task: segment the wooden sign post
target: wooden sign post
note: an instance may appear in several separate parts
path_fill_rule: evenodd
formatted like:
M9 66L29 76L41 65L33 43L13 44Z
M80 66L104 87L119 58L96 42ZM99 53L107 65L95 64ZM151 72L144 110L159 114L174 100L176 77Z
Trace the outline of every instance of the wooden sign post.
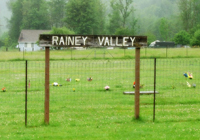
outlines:
M139 101L140 93L140 48L136 48L135 53L135 119L139 119L139 105L140 101L139 103L140 99Z
M44 119L45 124L49 124L49 53L50 55L49 51L49 47L45 47L45 105L44 103L45 108Z
M49 51L50 47L100 47L98 48L105 47L124 47L122 48L130 47L134 47L136 48L135 55L135 83L136 81L135 90L135 118L138 119L139 117L139 95L140 91L139 87L140 81L140 48L144 46L147 46L147 37L145 36L131 36L101 35L59 35L45 34L41 34L39 38L39 43L41 47L45 47L45 101L44 122L49 125Z

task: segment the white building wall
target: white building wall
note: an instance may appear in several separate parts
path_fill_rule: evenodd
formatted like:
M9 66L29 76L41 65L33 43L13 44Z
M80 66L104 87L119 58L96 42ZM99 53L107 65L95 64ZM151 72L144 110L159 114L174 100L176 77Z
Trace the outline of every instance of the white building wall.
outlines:
M40 47L36 44L32 43L19 43L19 47L20 51L28 51L26 52L33 51L37 51L42 50L42 47Z

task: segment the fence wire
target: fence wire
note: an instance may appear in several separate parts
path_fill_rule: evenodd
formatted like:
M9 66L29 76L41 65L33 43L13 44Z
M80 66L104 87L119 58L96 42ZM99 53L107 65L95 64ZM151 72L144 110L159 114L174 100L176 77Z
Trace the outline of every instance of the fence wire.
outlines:
M200 80L199 82L200 75L198 74L200 70L200 60L198 59L192 58L190 59L186 58L183 58L179 59L159 59L157 62L157 90L161 92L157 99L157 119L160 120L164 120L171 121L169 120L177 121L194 120L198 120L199 118L199 106L200 94L199 90ZM191 73L193 77L192 79L188 79L190 78L183 75L186 73Z
M130 120L134 115L134 95L123 95L123 91L134 91L133 84L135 77L135 59L114 59L112 60L80 60L50 61L50 122L62 123L62 120L66 120L69 125L73 122L78 121L83 121L89 119L93 115L94 123L98 117L98 119L111 119L114 117L119 120ZM156 91L160 92L156 96L156 120L161 121L175 121L198 120L199 119L199 105L200 95L199 84L200 58L193 58L187 59L183 58L181 59L157 59L156 72ZM25 80L25 61L17 61L15 62L0 62L0 86L6 89L6 92L1 91L0 96L1 101L0 104L0 125L18 124L24 122ZM44 114L45 70L45 61L28 61L28 126L38 125L44 122ZM140 64L140 91L154 91L154 59L141 59ZM153 114L153 95L140 95L140 115L146 120L152 120ZM182 74L189 73L188 72L192 73L193 77L192 80ZM109 85L109 90L104 89ZM81 118L86 115L89 118Z
M119 48L109 49L105 47L106 48L91 48L88 47L84 48L80 49L82 50L70 48L63 48L62 50L58 50L52 49L50 51L52 60L56 60L61 59L59 60L89 59L109 59L134 58L135 54L135 49L133 48ZM182 48L178 47L170 48L169 47L157 48L144 47L140 49L140 56L143 58L172 58L177 57L175 58L181 57L179 58L188 57L194 57L198 58L199 56L199 48ZM37 52L31 51L19 51L19 49L10 48L0 47L0 60L2 61L15 60L33 60L37 61L38 60L44 60L45 52L44 50L38 51Z

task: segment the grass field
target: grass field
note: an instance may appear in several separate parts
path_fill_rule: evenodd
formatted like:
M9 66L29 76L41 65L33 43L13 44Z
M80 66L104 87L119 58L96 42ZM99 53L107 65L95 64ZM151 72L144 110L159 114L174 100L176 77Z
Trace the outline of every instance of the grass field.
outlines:
M135 63L134 59L111 59L67 60L51 61L50 70L50 83L57 82L63 86L55 87L50 85L50 125L44 125L44 61L28 61L28 80L30 80L30 88L28 88L28 127L26 128L24 123L25 97L25 61L5 61L0 62L0 87L6 87L7 92L0 92L0 127L0 139L80 139L150 139L199 139L200 123L200 87L200 77L199 73L200 69L200 58L177 58L171 59L159 58L157 64L156 90L160 92L156 96L156 119L153 123L153 95L140 95L140 120L134 120L134 96L130 95L123 95L123 91L134 91L132 84L134 80ZM153 90L154 59L141 59L141 83L145 86L140 90L149 91ZM193 72L193 80L185 79L183 73L187 71ZM186 82L197 84L196 88L188 88ZM103 90L106 85L111 86L109 91ZM93 81L89 82L86 79L92 75ZM71 82L64 81L68 77L72 78ZM56 59L56 51L51 56ZM78 82L74 81L77 77L81 80ZM74 93L72 88L76 88Z
M70 49L62 50L51 50L50 53L50 59L53 60L74 60L91 59L89 60L96 59L127 59L134 58L135 56L135 49L119 49L119 48L111 50L105 49L95 49L89 48L86 50L74 50ZM153 48L142 48L140 52L141 52L140 56L142 57L140 58L186 58L184 57L191 58L200 58L199 54L200 48L159 48L161 49ZM14 49L15 50L10 50L7 52L0 49L0 61L5 61L28 60L33 61L44 60L45 58L45 51L31 52L19 52L18 50Z

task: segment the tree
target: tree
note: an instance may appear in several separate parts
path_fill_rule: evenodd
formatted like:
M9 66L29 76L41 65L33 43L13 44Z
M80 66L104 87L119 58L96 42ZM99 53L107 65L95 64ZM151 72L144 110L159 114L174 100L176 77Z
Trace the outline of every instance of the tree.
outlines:
M4 42L4 38L5 34L4 36L5 33L3 33L0 37L0 47L1 47L5 45Z
M161 18L159 22L160 23L159 27L159 31L161 39L165 41L167 41L169 36L169 25L166 18Z
M152 25L148 32L149 32L153 33L156 37L157 40L168 41L172 41L174 37L175 34L180 31L180 28L179 23L175 15L174 17L168 18L161 18L159 19L154 23Z
M61 34L66 34L70 35L75 34L75 32L65 27L58 28L54 27L52 27L51 32L50 30L49 34L58 34L63 35ZM58 50L62 48L58 47L53 47L54 49L58 49Z
M44 0L25 0L23 4L23 19L21 27L21 29L50 29L50 25L49 14L47 10L47 2Z
M157 16L159 18L163 18L163 17L167 18L171 16L173 13L175 8L176 2L175 0L169 1L171 0L161 0L157 1L157 0L154 2L151 0L152 4L153 5L155 6L155 10L154 12L155 16Z
M75 32L65 27L58 28L54 27L52 27L51 31L48 33L53 34L75 34Z
M6 47L10 47L12 44L11 38L10 37L8 33L9 32L5 32L4 34L3 32L3 36L2 34L0 41L1 39L0 43L1 41L2 46Z
M63 27L65 25L64 21L65 15L66 1L68 0L50 0L48 4L49 6L49 10L50 16L51 26L58 27Z
M190 44L190 37L189 33L184 30L183 30L179 32L175 35L174 40L176 44L186 45Z
M4 46L4 43L1 39L0 42L0 47Z
M104 14L104 7L100 0L69 0L66 7L66 15L65 22L67 23L67 27L73 30L78 34L102 34L103 32L105 19Z
M191 36L194 36L195 32L200 29L200 24L197 24L197 25L192 28L191 28L190 32L189 32Z
M179 0L178 3L180 14L180 18L182 22L183 29L189 32L191 28L195 27L196 26L200 23L200 4L199 0Z
M172 20L177 20L180 18L174 18L178 13L177 0L136 0L134 1L134 5L137 5L137 8L135 12L134 12L137 17L138 20L137 25L140 26L139 30L136 32L139 34L144 34L148 32L152 32L153 33L157 31L158 33L154 34L157 36L155 37L159 36L158 25L157 27L155 26L154 28L155 23L161 18L165 18L169 20L170 18L170 24L173 23ZM176 33L181 30L177 30L179 31L175 31L175 33ZM180 21L179 19L179 23L180 25ZM180 27L180 26L181 25L177 26ZM172 34L174 32L173 30ZM171 27L170 28L171 30ZM172 36L173 38L173 35ZM171 39L171 36L170 37Z
M116 29L121 28L121 24L120 21L122 20L120 15L120 11L119 11L117 6L113 0L112 0L110 4L112 9L111 15L110 13L109 16L109 25L108 26L109 34L114 34L116 30Z
M18 0L15 2L11 1L7 4L9 4L9 9L11 10L12 14L11 18L8 22L9 35L12 40L12 42L17 42L19 35L21 31L21 27L23 16L23 10L22 12L23 6L23 0Z
M134 9L131 5L133 2L133 0L112 0L111 3L111 8L112 10L110 15L109 16L109 24L108 28L111 34L117 30L126 29L132 30L132 34L134 30L135 31L136 24L137 22L136 18L134 18ZM132 15L131 17L130 19L130 15Z
M191 15L192 21L191 20L192 27L191 28L198 26L200 23L200 1L198 0L192 0L192 11Z
M122 17L122 27L125 27L126 25L127 18L128 18L131 13L132 11L133 13L133 8L129 6L132 4L133 0L118 0L118 3L116 3L117 7L118 7Z
M150 43L156 40L156 36L151 32L148 32L144 34L148 37L147 40L147 44L149 44L147 45L152 44Z
M193 46L200 46L200 29L196 31L193 38L192 37L191 44Z
M117 28L115 34L116 35L131 35L131 33L129 29L127 28L120 27L122 28Z

